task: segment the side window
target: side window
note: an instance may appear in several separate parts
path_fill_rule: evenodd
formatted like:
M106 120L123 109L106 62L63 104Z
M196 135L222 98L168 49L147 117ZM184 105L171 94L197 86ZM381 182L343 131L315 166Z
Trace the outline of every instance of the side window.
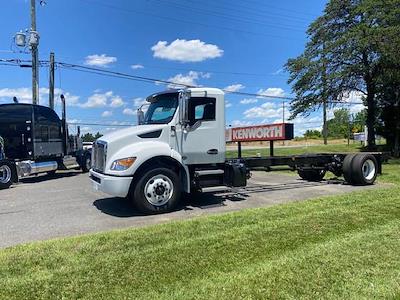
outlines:
M214 98L210 98L192 97L189 101L189 113L190 125L194 125L197 121L213 121L215 120L216 112L216 99Z

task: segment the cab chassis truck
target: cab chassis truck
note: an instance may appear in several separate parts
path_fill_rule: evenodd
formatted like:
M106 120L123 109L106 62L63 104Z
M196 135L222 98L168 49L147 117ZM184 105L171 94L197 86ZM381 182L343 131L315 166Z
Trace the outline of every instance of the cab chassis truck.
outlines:
M128 128L103 136L94 143L92 151L92 166L90 174L94 189L119 197L128 198L143 213L157 213L172 210L180 200L182 193L205 192L215 193L246 186L252 170L274 171L274 167L285 167L298 173L301 178L308 181L321 181L328 170L339 176L343 175L347 184L358 185L369 185L374 183L377 175L382 169L382 153L334 154L311 154L303 155L226 159L225 122L225 105L224 94L221 90L213 88L190 88L182 90L171 90L151 95L147 98L148 106L145 114L142 108L138 109L138 126Z
M0 135L4 141L0 147L0 189L5 189L10 187L14 183L18 182L21 178L42 173L54 174L57 170L78 169L88 172L91 166L91 150L84 150L79 135L79 129L77 136L69 135L66 119L65 99L62 95L62 118L60 119L54 110L44 106L18 103L0 105Z

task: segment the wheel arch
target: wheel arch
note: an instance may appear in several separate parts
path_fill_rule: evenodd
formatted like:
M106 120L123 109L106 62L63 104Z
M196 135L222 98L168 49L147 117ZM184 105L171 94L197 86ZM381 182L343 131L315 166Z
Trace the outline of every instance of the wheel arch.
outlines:
M174 170L178 175L181 181L182 187L184 192L190 192L190 181L188 169L177 160L173 157L160 155L160 156L153 157L143 162L136 170L133 177L130 190L132 191L132 188L136 183L138 179L147 170L153 168L156 166L161 167L165 167Z

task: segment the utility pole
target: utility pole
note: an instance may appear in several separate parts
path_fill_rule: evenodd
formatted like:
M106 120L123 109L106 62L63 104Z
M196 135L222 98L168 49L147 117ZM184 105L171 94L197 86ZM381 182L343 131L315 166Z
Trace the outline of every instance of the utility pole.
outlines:
M32 57L32 98L33 104L39 104L39 87L38 56L38 47L39 37L36 30L37 30L36 25L36 0L31 0L31 42L30 42Z
M52 51L50 54L49 79L49 107L54 110L54 77L55 63L55 59L54 54Z

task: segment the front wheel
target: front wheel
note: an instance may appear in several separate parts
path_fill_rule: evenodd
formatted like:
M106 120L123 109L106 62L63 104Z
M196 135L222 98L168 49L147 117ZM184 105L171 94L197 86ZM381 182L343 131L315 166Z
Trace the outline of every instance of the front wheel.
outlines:
M136 182L133 192L131 196L134 204L141 212L148 213L160 213L170 211L175 208L181 196L181 184L178 175L172 170L165 168L158 168L145 171L143 176Z
M0 189L8 189L12 184L16 175L15 173L15 169L12 163L6 160L2 160L4 161L0 161Z

